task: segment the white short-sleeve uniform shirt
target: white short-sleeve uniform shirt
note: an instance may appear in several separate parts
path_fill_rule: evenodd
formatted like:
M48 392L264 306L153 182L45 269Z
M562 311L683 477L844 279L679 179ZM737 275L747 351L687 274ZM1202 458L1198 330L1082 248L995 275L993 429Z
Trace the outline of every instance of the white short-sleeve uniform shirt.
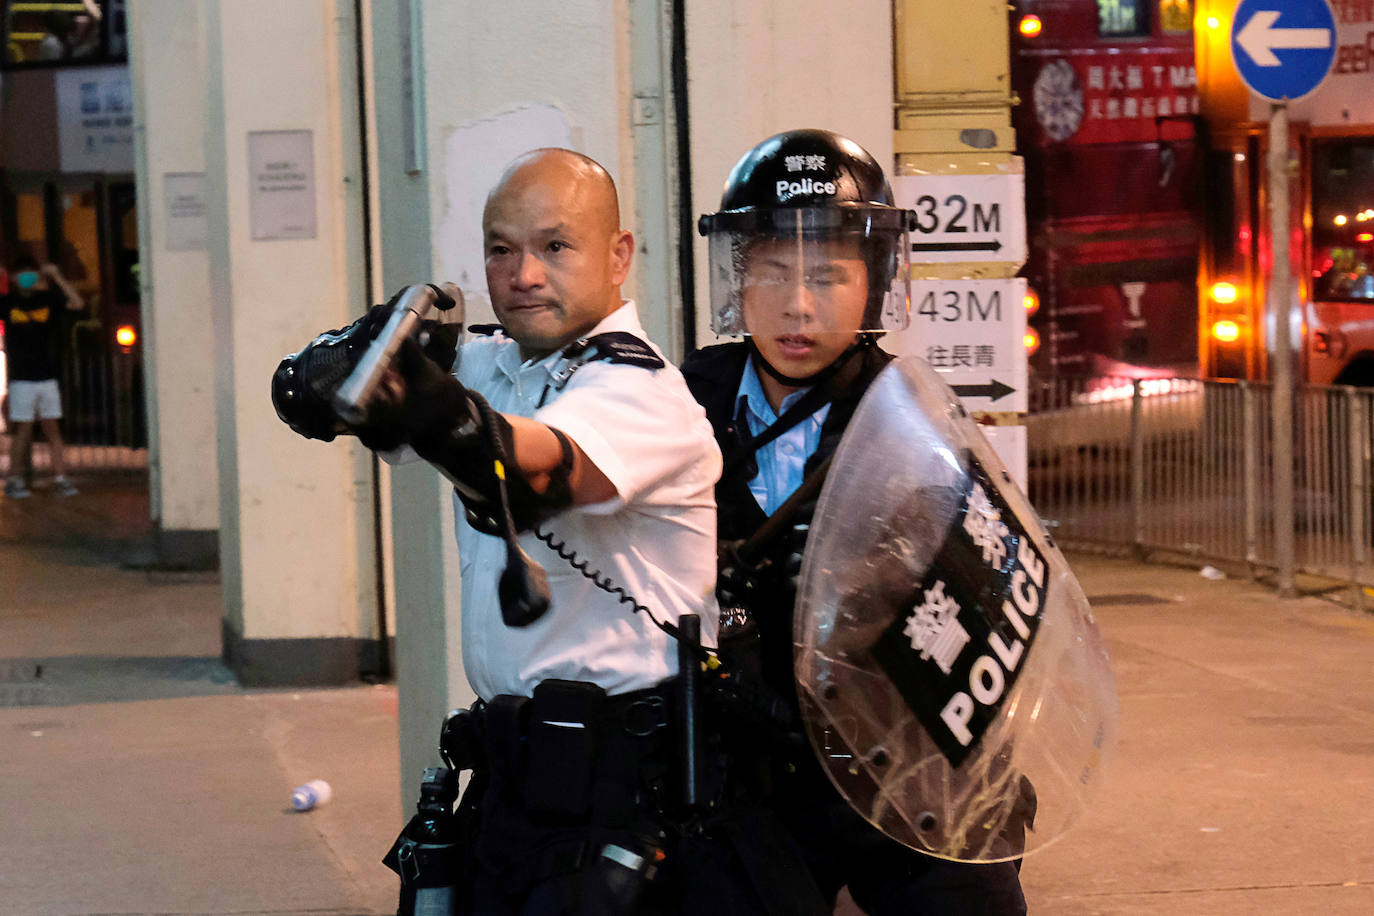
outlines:
M675 366L653 369L598 360L580 365L561 387L557 380L569 362L560 353L523 363L516 343L499 333L463 345L457 376L464 385L482 394L498 412L533 418L566 434L614 485L617 497L603 503L566 509L539 526L663 619L675 623L683 612L701 615L704 640L713 645L719 617L713 593L716 573L716 520L713 488L722 464L710 425ZM467 524L462 506L455 496L462 590L462 648L467 677L475 692L486 700L500 694L531 695L535 685L548 678L590 681L615 694L649 687L677 673L677 645L650 620L596 586L529 531L520 537L521 546L547 573L552 599L551 610L528 627L507 627L502 620L497 591L506 551L500 538L479 533ZM627 301L587 335L621 331L646 340L632 301Z

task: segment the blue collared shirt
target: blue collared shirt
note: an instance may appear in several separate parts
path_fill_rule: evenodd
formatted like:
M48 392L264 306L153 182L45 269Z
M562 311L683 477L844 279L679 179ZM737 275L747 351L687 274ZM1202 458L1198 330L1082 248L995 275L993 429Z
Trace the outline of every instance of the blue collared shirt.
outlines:
M758 450L755 456L759 472L749 483L751 493L766 514L772 514L803 483L805 463L819 445L822 424L828 414L829 404L825 404L810 416ZM774 412L764 392L751 354L745 369L736 398L734 415L738 418L743 414L751 436L757 436L775 422L779 414ZM810 388L799 390L787 396L781 404L783 414L807 392Z

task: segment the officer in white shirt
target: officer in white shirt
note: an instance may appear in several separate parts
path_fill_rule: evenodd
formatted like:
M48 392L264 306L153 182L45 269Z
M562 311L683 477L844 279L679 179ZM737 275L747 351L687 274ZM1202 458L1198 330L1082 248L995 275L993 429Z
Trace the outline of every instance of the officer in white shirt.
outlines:
M475 774L458 810L467 840L459 912L489 914L687 912L672 885L674 838L683 819L677 676L679 647L670 632L684 614L701 618L701 643L713 644L718 616L714 596L716 532L713 486L722 465L710 426L679 373L645 337L633 303L619 296L634 250L633 234L621 228L614 184L602 166L569 150L543 148L516 159L488 197L483 217L486 277L499 327L461 346L453 375L408 339L366 420L350 430L379 452L407 445L454 480L462 579L464 667L480 702L446 729L450 754L472 764ZM332 439L334 419L303 418L288 405L299 392L276 389L273 395L283 419L303 434ZM520 586L521 550L547 573L547 608Z
M632 233L620 228L614 186L603 168L573 152L546 149L517 160L489 197L483 221L488 289L503 329L462 347L456 377L512 423L516 463L545 498L562 461L559 434L571 442L572 460L567 482L573 506L547 525L551 532L664 620L675 622L681 613L705 614L708 634L714 630L713 584L714 482L721 466L709 425L679 374L645 338L633 302L619 298L634 247ZM457 526L465 592L464 661L476 694L486 699L502 694L530 696L538 683L550 678L590 681L613 695L651 687L676 673L676 653L663 632L525 533L521 546L545 566L554 600L548 613L526 627L505 627L497 610L496 576L479 574L504 565L504 543L465 524Z

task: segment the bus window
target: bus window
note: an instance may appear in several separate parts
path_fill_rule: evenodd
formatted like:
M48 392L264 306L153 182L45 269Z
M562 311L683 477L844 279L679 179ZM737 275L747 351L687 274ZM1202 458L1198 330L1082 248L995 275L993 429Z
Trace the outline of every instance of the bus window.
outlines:
M1159 19L1161 31L1166 34L1178 34L1191 32L1193 27L1193 0L1159 0Z
M1312 178L1312 262L1315 300L1374 303L1374 138L1320 142L1314 144Z
M1098 34L1102 37L1120 37L1141 36L1149 34L1148 0L1097 0L1098 14Z

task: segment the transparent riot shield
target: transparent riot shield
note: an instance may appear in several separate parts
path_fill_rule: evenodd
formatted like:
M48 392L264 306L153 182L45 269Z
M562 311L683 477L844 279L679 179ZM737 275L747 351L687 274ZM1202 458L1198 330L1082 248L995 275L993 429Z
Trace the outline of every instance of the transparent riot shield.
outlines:
M889 836L917 850L942 858L974 862L1002 861L1036 851L1059 837L1082 816L1099 784L1116 735L1117 703L1110 662L1083 591L1027 501L951 390L923 360L905 357L878 375L847 428L817 507L803 564L795 620L795 667L802 710L814 750L839 791L859 813Z

